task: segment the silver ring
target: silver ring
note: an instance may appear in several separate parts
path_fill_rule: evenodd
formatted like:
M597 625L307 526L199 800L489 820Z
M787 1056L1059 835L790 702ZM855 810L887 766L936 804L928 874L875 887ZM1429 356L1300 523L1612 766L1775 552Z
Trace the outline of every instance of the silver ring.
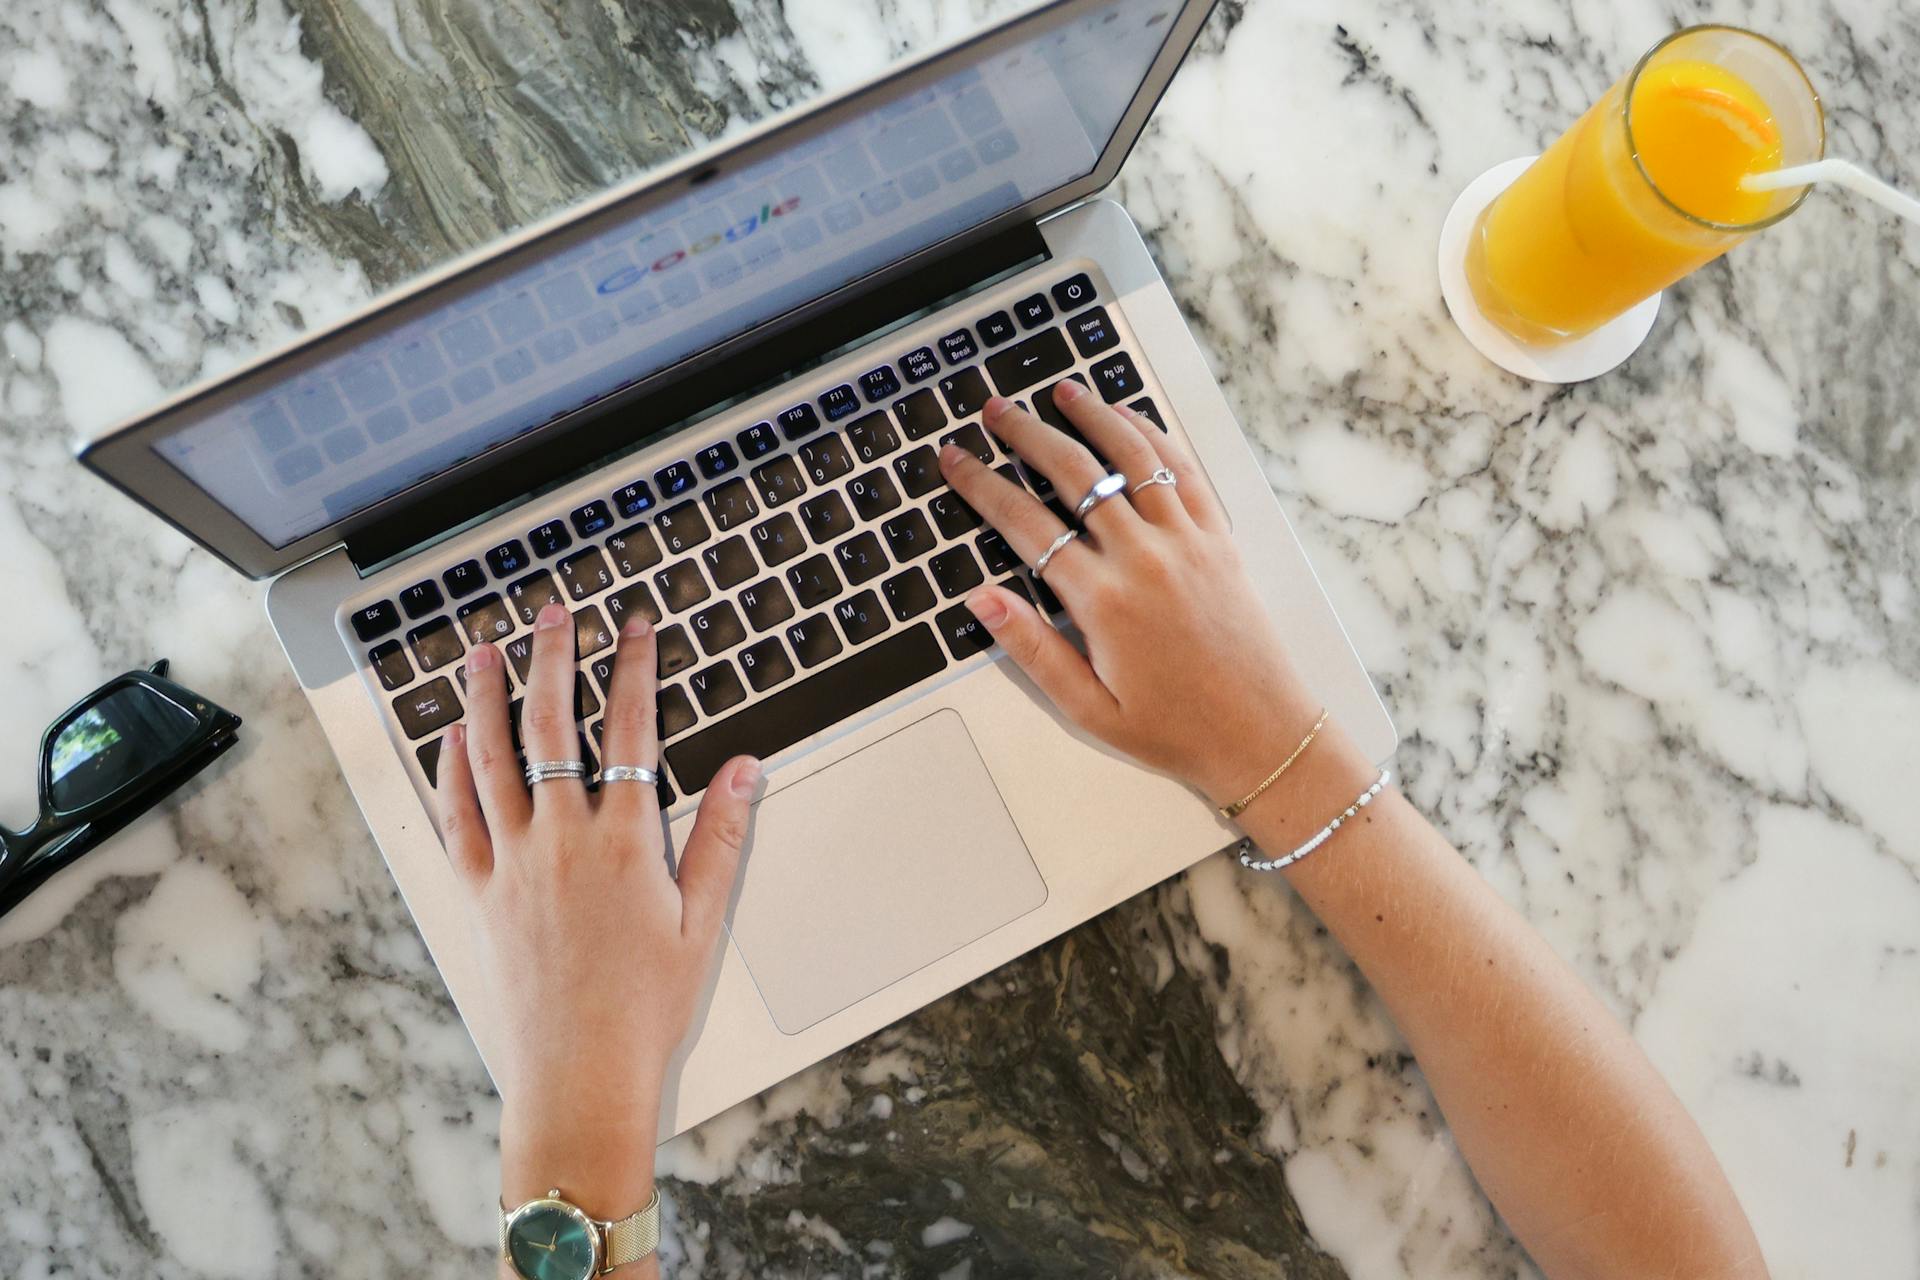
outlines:
M1177 487L1177 476L1168 468L1163 466L1158 468L1148 477L1135 484L1128 493L1136 494L1143 489L1153 485L1164 485Z
M583 761L577 760L530 761L525 768L525 779L529 787L545 781L565 778L570 779L584 779L587 774L587 768Z
M1073 518L1075 522L1084 522L1084 518L1096 507L1105 501L1123 493L1127 486L1126 476L1118 473L1108 473L1094 484L1074 509Z
M1077 528L1069 528L1055 539L1052 543L1037 559L1032 570L1036 578L1041 578L1055 554L1080 536L1081 530Z
M624 782L629 781L652 785L659 783L660 775L657 770L643 766L609 765L603 768L601 775L601 783Z

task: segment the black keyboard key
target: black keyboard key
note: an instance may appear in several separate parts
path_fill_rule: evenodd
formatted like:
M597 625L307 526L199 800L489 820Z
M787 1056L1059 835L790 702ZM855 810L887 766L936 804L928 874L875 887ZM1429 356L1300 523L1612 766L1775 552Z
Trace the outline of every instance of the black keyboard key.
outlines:
M594 660L589 666L604 693L611 695L615 656L611 654Z
M1019 469L1013 462L1007 461L996 466L994 470L1016 488L1026 488L1026 481Z
M1004 311L995 311L979 321L977 327L982 342L989 348L997 346L1013 338L1017 331L1011 317Z
M665 679L691 667L698 661L698 656L684 627L677 624L660 629L656 634L657 672L660 679Z
M623 628L635 615L644 618L650 625L658 622L663 616L646 583L633 583L609 596L606 601L610 622L617 629Z
M696 562L690 559L678 561L655 573L654 584L663 606L668 612L680 613L703 602L711 595L711 591Z
M934 495L927 506L942 537L949 540L959 537L980 526L982 521L977 512L956 493L950 490Z
M885 468L875 468L848 482L847 491L860 518L864 520L875 519L901 504L900 493Z
M956 597L981 584L984 578L981 568L969 548L964 545L955 545L939 553L928 563L933 579L943 595L948 598Z
M888 399L897 394L902 387L898 377L890 365L884 365L862 374L859 380L862 393L869 402L876 402Z
M739 657L739 666L756 692L763 692L791 678L796 672L778 637L768 637L742 651Z
M1055 492L1050 481L1036 469L1023 465L1021 469L1028 485L1036 496L1045 499Z
M957 365L971 359L978 354L978 348L971 333L963 328L939 339L939 347L949 365Z
M904 564L934 549L936 542L932 529L924 513L916 508L906 511L886 522L882 527L888 550L896 563Z
M1071 367L1075 361L1067 342L1058 329L1047 329L988 358L984 365L998 393L1009 396L1024 390Z
M556 555L571 545L572 538L563 521L555 520L546 523L531 531L528 538L535 555L542 558Z
M784 455L769 461L754 469L752 477L766 508L775 508L803 493L807 487L797 462L791 455Z
M898 449L901 443L898 434L894 431L888 413L876 412L864 416L853 423L846 430L846 440L862 463L871 463Z
M997 530L987 529L974 541L988 572L996 577L1012 571L1020 566L1021 560Z
M446 571L441 577L451 598L457 600L472 594L487 585L487 576L477 560L468 560Z
M946 663L932 631L923 623L786 687L721 722L705 728L667 747L665 756L685 791L702 790L725 761L744 752L765 759L940 672Z
M935 594L923 571L915 566L887 579L882 585L882 592L894 619L903 622L933 607L936 602Z
M587 599L611 587L615 580L612 571L598 548L590 547L559 562L557 566L560 577L572 599L577 602Z
M513 624L506 604L496 592L488 594L462 605L455 611L461 630L471 645L500 641L512 632Z
M820 426L820 418L811 404L800 404L783 411L775 417L782 431L789 440L799 439L811 433Z
M733 478L708 491L703 498L717 529L723 532L742 526L760 513L745 478Z
M529 634L518 637L508 643L504 650L520 681L523 685L529 676L533 651L533 636Z
M970 367L961 369L941 380L938 384L952 416L957 419L971 416L979 412L989 396L988 387L978 368ZM999 359L1016 349L1010 349L993 358Z
M827 615L821 612L786 628L786 638L803 667L813 667L839 654L844 648Z
M779 438L771 422L760 422L740 433L736 438L743 456L750 461L772 452L778 447Z
M732 472L739 467L739 459L732 445L725 441L718 441L701 449L695 456L695 461L704 477L710 480Z
M791 513L782 512L755 526L752 532L753 541L763 562L771 569L804 553L807 546Z
M1012 310L1024 328L1031 329L1053 318L1053 311L1044 294L1036 293L1015 303Z
M582 539L592 538L612 527L614 518L606 502L596 500L570 513L573 527Z
M662 559L662 551L652 530L647 525L635 525L614 535L607 540L606 547L615 567L622 577L631 578L652 567Z
M574 613L576 652L578 658L585 658L609 647L614 643L614 635L597 606L589 606Z
M938 373L939 365L931 348L923 347L910 352L899 361L900 367L909 384L919 383Z
M819 406L827 421L832 422L842 419L857 411L860 407L860 400L853 386L843 383L818 396Z
M689 730L697 721L697 715L685 690L677 685L661 687L657 695L657 725L659 737L662 741Z
M787 578L799 607L803 609L815 608L836 596L840 590L840 583L827 554L817 554L787 570Z
M837 603L834 607L833 612L850 645L859 645L883 633L889 625L888 619L876 594L868 589Z
M746 637L746 631L731 601L722 600L690 618L691 629L702 650L711 657L742 642Z
M947 420L932 389L921 389L895 403L893 411L908 439L919 439L943 427Z
M1083 272L1054 285L1051 291L1055 304L1063 315L1094 300L1096 293L1090 278Z
M831 541L853 528L854 521L843 497L837 492L827 492L802 504L801 515L809 536L817 545Z
M711 532L696 503L689 501L663 511L656 517L654 527L662 540L668 553L677 555L685 552L707 540L711 536Z
M1151 421L1164 433L1168 431L1167 424L1154 401L1149 397L1142 397L1129 403L1127 407Z
M659 488L663 500L668 500L691 491L697 483L697 478L691 465L685 461L677 461L655 473L654 482Z
M505 579L523 571L529 563L528 555L522 543L517 540L511 540L490 550L486 557L494 577Z
M574 713L576 720L583 722L592 718L600 709L601 704L584 672L576 672L575 701Z
M1030 604L1036 603L1034 597L1025 580L1016 576L997 584L1018 595Z
M1143 384L1127 353L1121 352L1092 367L1093 384L1098 388L1106 402L1110 404L1138 394L1143 390Z
M458 720L463 712L452 682L444 676L394 698L392 706L403 731L409 739L418 739Z
M435 738L420 745L415 751L423 772L430 787L437 787L437 768L444 738Z
M409 619L417 620L433 613L443 606L444 598L439 585L431 580L426 580L402 590L399 595L401 605Z
M971 453L984 464L992 465L994 458L992 447L983 428L978 423L970 423L954 431L943 435L938 443L943 447L951 442Z
M688 678L688 684L707 716L719 714L744 701L748 695L731 664L724 660L694 673Z
M777 577L769 577L742 590L738 599L754 632L765 631L786 621L793 616L794 606L785 588Z
M399 640L392 640L378 646L369 652L368 658L383 687L390 691L402 688L413 680L414 671Z
M851 471L855 464L841 435L833 434L812 442L802 447L799 453L801 464L816 485L828 484Z
M1096 308L1070 320L1066 327L1076 349L1082 357L1090 357L1118 345L1119 337L1110 320L1104 307Z
M937 615L934 624L955 660L961 660L991 648L994 642L991 635L967 607L963 604L951 607Z
M614 507L623 519L632 519L653 508L656 502L652 489L646 481L636 481L615 492L612 499Z
M532 626L542 608L549 604L564 604L563 598L551 574L543 569L510 584L507 591L508 597L524 625Z
M717 589L727 590L754 575L759 569L744 535L736 535L704 549L700 554Z
M401 622L397 609L391 601L381 600L353 614L350 620L355 632L363 642L369 642L398 628Z
M908 497L916 498L946 483L939 469L937 455L932 446L924 445L893 460L893 467Z
M857 585L876 576L885 570L887 562L878 539L871 531L864 531L835 546L834 554L848 585Z

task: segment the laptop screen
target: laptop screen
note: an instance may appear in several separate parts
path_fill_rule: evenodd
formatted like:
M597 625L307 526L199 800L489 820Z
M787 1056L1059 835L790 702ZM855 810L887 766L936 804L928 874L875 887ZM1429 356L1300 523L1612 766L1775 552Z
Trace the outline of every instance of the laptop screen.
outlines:
M157 454L274 548L284 547L486 451L1091 172L1160 50L1179 5L1171 0L1118 0L979 56L938 80L879 88L855 116L679 194L533 265L465 288L441 306L371 336L153 441ZM635 440L667 424L635 423Z

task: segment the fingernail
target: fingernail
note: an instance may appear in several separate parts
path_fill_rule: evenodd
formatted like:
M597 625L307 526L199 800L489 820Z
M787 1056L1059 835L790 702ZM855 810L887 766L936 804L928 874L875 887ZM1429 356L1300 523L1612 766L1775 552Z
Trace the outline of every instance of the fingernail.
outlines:
M463 724L456 724L448 730L447 737L448 748L452 750L460 750L464 748L466 741L466 731Z
M738 797L743 799L750 798L758 788L764 776L762 765L756 760L750 760L737 768L730 783L732 792Z
M538 613L535 625L535 630L548 630L563 626L567 620L567 611L563 606L556 604L548 604Z
M473 649L469 655L466 664L469 674L491 669L499 659L497 652L489 645L482 645Z
M1085 394L1087 389L1076 380L1068 377L1057 385L1055 391L1056 401L1070 401L1076 399Z
M1010 406L1010 400L997 395L989 398L983 407L983 417L990 421L999 418Z
M1005 602L997 593L983 590L969 595L965 602L967 607L989 631L995 630L1007 620L1008 612Z
M623 637L636 638L645 636L650 630L649 624L644 617L635 616L624 625L621 633Z

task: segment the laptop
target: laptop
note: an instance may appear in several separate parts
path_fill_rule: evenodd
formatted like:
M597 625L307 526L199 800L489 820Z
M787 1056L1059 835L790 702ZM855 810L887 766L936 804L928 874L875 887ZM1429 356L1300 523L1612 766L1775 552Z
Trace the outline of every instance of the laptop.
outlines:
M952 438L1042 497L1071 504L984 432L978 414L994 392L1054 417L1051 387L1073 376L1188 442L1225 506L1259 592L1319 696L1376 760L1393 753L1394 729L1133 223L1102 191L1114 176L1211 9L1210 0L1058 0L730 139L422 278L331 327L190 390L85 446L83 463L243 574L273 579L266 602L275 631L483 1058L495 1036L459 895L435 831L432 786L447 728L463 716L462 656L478 640L502 646L517 707L537 612L552 600L572 609L581 661L576 693L583 757L596 768L610 657L623 621L644 614L659 635L663 813L676 846L713 771L736 751L761 755L768 768L715 975L663 1101L662 1136L687 1129L1225 847L1236 835L1203 799L1075 731L992 645L962 603L979 582L1017 582L1064 628L1059 602L939 479L935 451Z

